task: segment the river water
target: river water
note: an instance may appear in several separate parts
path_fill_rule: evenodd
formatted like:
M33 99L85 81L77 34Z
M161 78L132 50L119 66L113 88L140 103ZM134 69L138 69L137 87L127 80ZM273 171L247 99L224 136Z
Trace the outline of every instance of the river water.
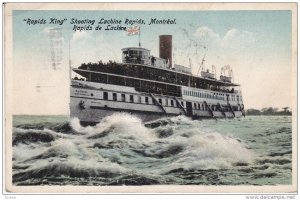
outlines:
M14 116L13 123L13 184L18 185L168 185L287 185L292 183L292 118L288 116L249 116L239 119L229 119L192 121L188 118L181 116L161 119L144 124L138 117L123 113L117 113L104 119L94 127L82 127L77 119L70 119L66 116Z

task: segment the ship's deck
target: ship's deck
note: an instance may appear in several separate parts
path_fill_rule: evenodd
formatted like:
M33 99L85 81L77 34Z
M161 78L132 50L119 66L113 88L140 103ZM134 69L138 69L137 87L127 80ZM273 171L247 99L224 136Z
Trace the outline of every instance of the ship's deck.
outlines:
M89 73L104 73L113 75L117 75L126 77L131 78L145 79L149 81L155 81L160 82L182 86L186 86L198 88L206 88L209 86L216 87L216 91L221 87L234 87L239 86L239 84L227 82L220 81L220 80L205 78L197 76L182 72L179 72L171 69L163 68L158 68L153 66L140 64L124 63L119 63L111 62L106 64L100 63L95 63L83 64L78 68L72 70L88 79L89 77Z

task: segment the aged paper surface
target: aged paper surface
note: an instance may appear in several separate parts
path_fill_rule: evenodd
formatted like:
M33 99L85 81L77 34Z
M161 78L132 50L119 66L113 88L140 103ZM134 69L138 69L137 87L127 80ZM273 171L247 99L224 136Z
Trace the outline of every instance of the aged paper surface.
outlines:
M6 191L18 193L167 193L251 193L296 192L297 184L297 54L297 4L292 3L102 3L5 3L4 8L4 59L5 133L5 177ZM221 122L203 121L204 127L200 124L200 128L205 130L223 123L224 127L199 133L199 143L180 142L185 136L169 140L160 140L161 144L174 145L179 148L166 151L153 146L143 152L142 146L128 148L122 144L111 148L95 142L86 144L84 149L81 145L86 141L60 128L67 124L59 124L60 120L70 121L71 127L79 133L91 130L75 126L76 121L70 119L70 76L78 78L75 72L70 72L69 66L76 69L84 63L111 62L122 62L121 48L141 46L151 50L152 54L158 56L158 35L173 35L173 49L172 58L166 62L188 66L194 75L203 66L200 62L205 60L207 69L211 70L211 65L217 65L217 76L221 75L221 66L231 65L234 71L231 78L241 85L245 107L267 112L267 108L272 108L273 114L284 107L293 115L273 116L245 117L257 123L240 120ZM141 135L148 131L143 125L131 128L131 124L141 122L128 116L112 119L114 128L123 132L139 129L140 136L128 136L128 140L136 139L133 145L137 145L142 139L143 148L147 148L159 140ZM239 127L249 126L245 134L255 134L257 130L263 127L265 122L279 131L272 134L269 129L264 130L265 138L249 138L242 134L236 135L235 130L244 130ZM188 121L191 125L186 129L196 130L194 122ZM130 160L134 153L145 156ZM149 132L157 135L160 130L156 129ZM181 128L170 125L174 132ZM282 122L284 127L274 127ZM141 166L146 162L154 165ZM128 153L127 157L122 157L122 153ZM156 167L160 162L164 164L160 167ZM282 149L275 150L280 144ZM260 144L259 139L266 140ZM156 151L161 154L150 154Z

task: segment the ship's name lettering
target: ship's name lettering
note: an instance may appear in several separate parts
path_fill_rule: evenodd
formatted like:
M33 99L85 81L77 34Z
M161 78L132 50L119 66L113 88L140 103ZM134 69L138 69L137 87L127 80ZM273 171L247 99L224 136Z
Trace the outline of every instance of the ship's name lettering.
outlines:
M56 24L63 25L63 24L67 19L66 18L64 19L50 18L50 20L49 24Z
M26 25L33 25L42 24L46 24L46 20L42 18L43 19L35 19L27 18L22 20L24 21L28 24Z
M101 18L99 22L97 23L100 24L121 24L122 22L122 20L112 19L107 19Z
M80 93L89 93L87 91L79 90L75 90L75 92Z
M89 97L88 96L90 95L83 93L76 93L76 91L74 95L83 96Z

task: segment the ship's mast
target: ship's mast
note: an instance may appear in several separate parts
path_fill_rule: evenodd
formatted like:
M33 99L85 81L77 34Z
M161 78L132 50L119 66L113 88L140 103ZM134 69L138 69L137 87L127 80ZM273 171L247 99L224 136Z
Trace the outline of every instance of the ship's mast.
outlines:
M199 75L200 70L203 71L204 71L204 65L206 54L208 50L206 46L200 44L200 45L197 44L199 43L196 43L196 50L197 64L198 62L198 50L197 52L198 47L199 45L200 46L206 50L206 52L205 52L200 65L199 66L198 70L197 75Z
M216 69L215 65L212 65L212 75L213 73L215 80L216 78Z
M234 82L233 70L231 68L230 72L230 76L232 77L232 82Z
M203 71L204 71L204 68L203 68L205 60L206 52L203 57L200 65L198 69L197 75L199 75L200 69Z

